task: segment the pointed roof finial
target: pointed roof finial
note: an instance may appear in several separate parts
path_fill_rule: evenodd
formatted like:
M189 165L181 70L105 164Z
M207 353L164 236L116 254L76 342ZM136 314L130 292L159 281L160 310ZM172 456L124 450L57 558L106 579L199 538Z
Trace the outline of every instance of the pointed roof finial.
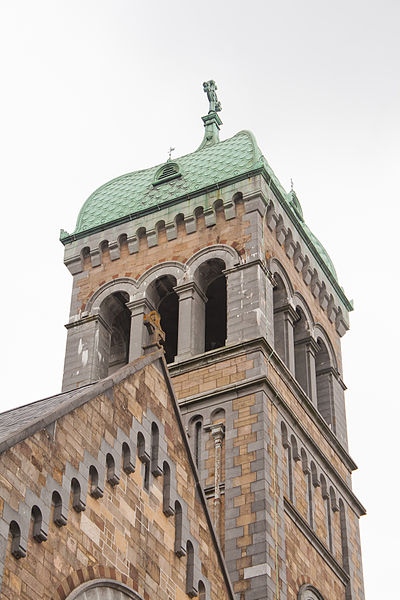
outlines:
M293 192L294 188L293 181L292 177L290 180L291 188L291 192Z
M207 146L211 146L219 142L219 130L222 122L218 114L217 114L222 108L220 101L218 100L216 92L217 88L216 84L214 80L210 80L203 83L203 90L206 92L209 103L209 109L208 114L202 117L205 128L204 138L199 148L199 150Z

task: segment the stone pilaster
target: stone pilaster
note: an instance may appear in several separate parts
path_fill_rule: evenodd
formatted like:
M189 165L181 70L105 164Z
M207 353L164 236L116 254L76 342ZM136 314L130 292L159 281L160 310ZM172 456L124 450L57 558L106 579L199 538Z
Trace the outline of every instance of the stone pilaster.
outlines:
M129 349L129 362L139 357L143 354L143 348L148 342L148 334L144 325L144 315L155 309L150 302L145 298L144 298L128 302L126 305L131 312L130 348Z
M221 471L222 447L225 431L225 426L221 423L211 425L210 429L212 437L214 441L215 453L214 476L214 527L219 539L221 535L221 492L220 488L221 478Z
M205 305L208 300L197 284L193 281L173 288L179 298L179 314L178 337L178 352L177 356L178 360L188 358L197 354L204 352L205 342Z

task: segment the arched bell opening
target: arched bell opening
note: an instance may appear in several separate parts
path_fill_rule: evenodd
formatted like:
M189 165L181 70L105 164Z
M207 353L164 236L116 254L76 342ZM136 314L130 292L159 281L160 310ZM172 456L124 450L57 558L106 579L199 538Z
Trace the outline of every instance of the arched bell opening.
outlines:
M274 341L275 351L288 367L290 366L289 362L290 349L289 345L290 341L289 329L290 325L288 317L288 293L282 279L279 275L275 274L274 277L276 284L273 290L273 305L274 327Z
M165 334L165 339L164 346L166 362L173 363L177 354L178 338L179 299L177 293L173 290L177 283L176 278L171 275L164 275L155 280L149 287L148 295L153 304L160 315L161 321L161 327Z
M310 335L310 327L305 314L302 309L298 307L296 310L297 315L297 319L294 326L294 347L295 369L295 377L302 388L309 397L311 397L311 393L312 383L311 379L313 375L310 368L308 350Z
M333 380L332 382L333 366L332 361L325 342L320 337L317 340L318 349L316 353L315 360L317 399L317 409L331 428L335 431L334 405L333 398Z
M102 303L100 307L100 315L104 320L107 325L107 332L103 333L99 349L102 357L101 370L100 376L105 377L110 375L129 362L130 329L131 325L131 314L126 304L129 300L129 295L125 292L115 292L106 298Z
M198 280L206 298L205 313L204 350L207 351L225 346L227 334L227 295L226 278L223 272L226 267L224 261L218 258L214 258L204 262L198 269Z

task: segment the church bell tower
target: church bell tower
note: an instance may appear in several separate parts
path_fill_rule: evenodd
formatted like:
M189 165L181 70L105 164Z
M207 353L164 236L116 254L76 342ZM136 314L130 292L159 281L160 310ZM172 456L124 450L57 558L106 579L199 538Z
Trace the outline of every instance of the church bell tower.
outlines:
M219 541L238 600L364 600L358 518L366 512L351 488L351 472L357 467L348 452L340 341L349 326L348 313L353 309L338 282L336 271L324 247L306 225L299 199L293 189L286 193L249 131L241 131L227 140L219 140L221 105L214 80L203 83L210 111L203 117L204 137L197 151L175 159L170 156L164 164L123 175L101 186L83 204L74 233L61 232L66 265L74 277L62 390L66 392L104 378L151 350L145 316L157 310L165 336L165 357Z

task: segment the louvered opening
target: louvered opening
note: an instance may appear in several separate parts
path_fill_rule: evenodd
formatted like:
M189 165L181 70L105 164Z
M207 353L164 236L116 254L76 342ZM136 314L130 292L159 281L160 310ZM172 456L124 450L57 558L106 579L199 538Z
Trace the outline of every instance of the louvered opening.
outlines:
M168 162L160 168L157 173L154 180L153 185L157 185L164 182L181 176L180 170L178 164L173 162Z
M171 164L172 165L166 165L163 169L161 173L158 178L159 180L170 176L174 174L178 171L175 165Z

